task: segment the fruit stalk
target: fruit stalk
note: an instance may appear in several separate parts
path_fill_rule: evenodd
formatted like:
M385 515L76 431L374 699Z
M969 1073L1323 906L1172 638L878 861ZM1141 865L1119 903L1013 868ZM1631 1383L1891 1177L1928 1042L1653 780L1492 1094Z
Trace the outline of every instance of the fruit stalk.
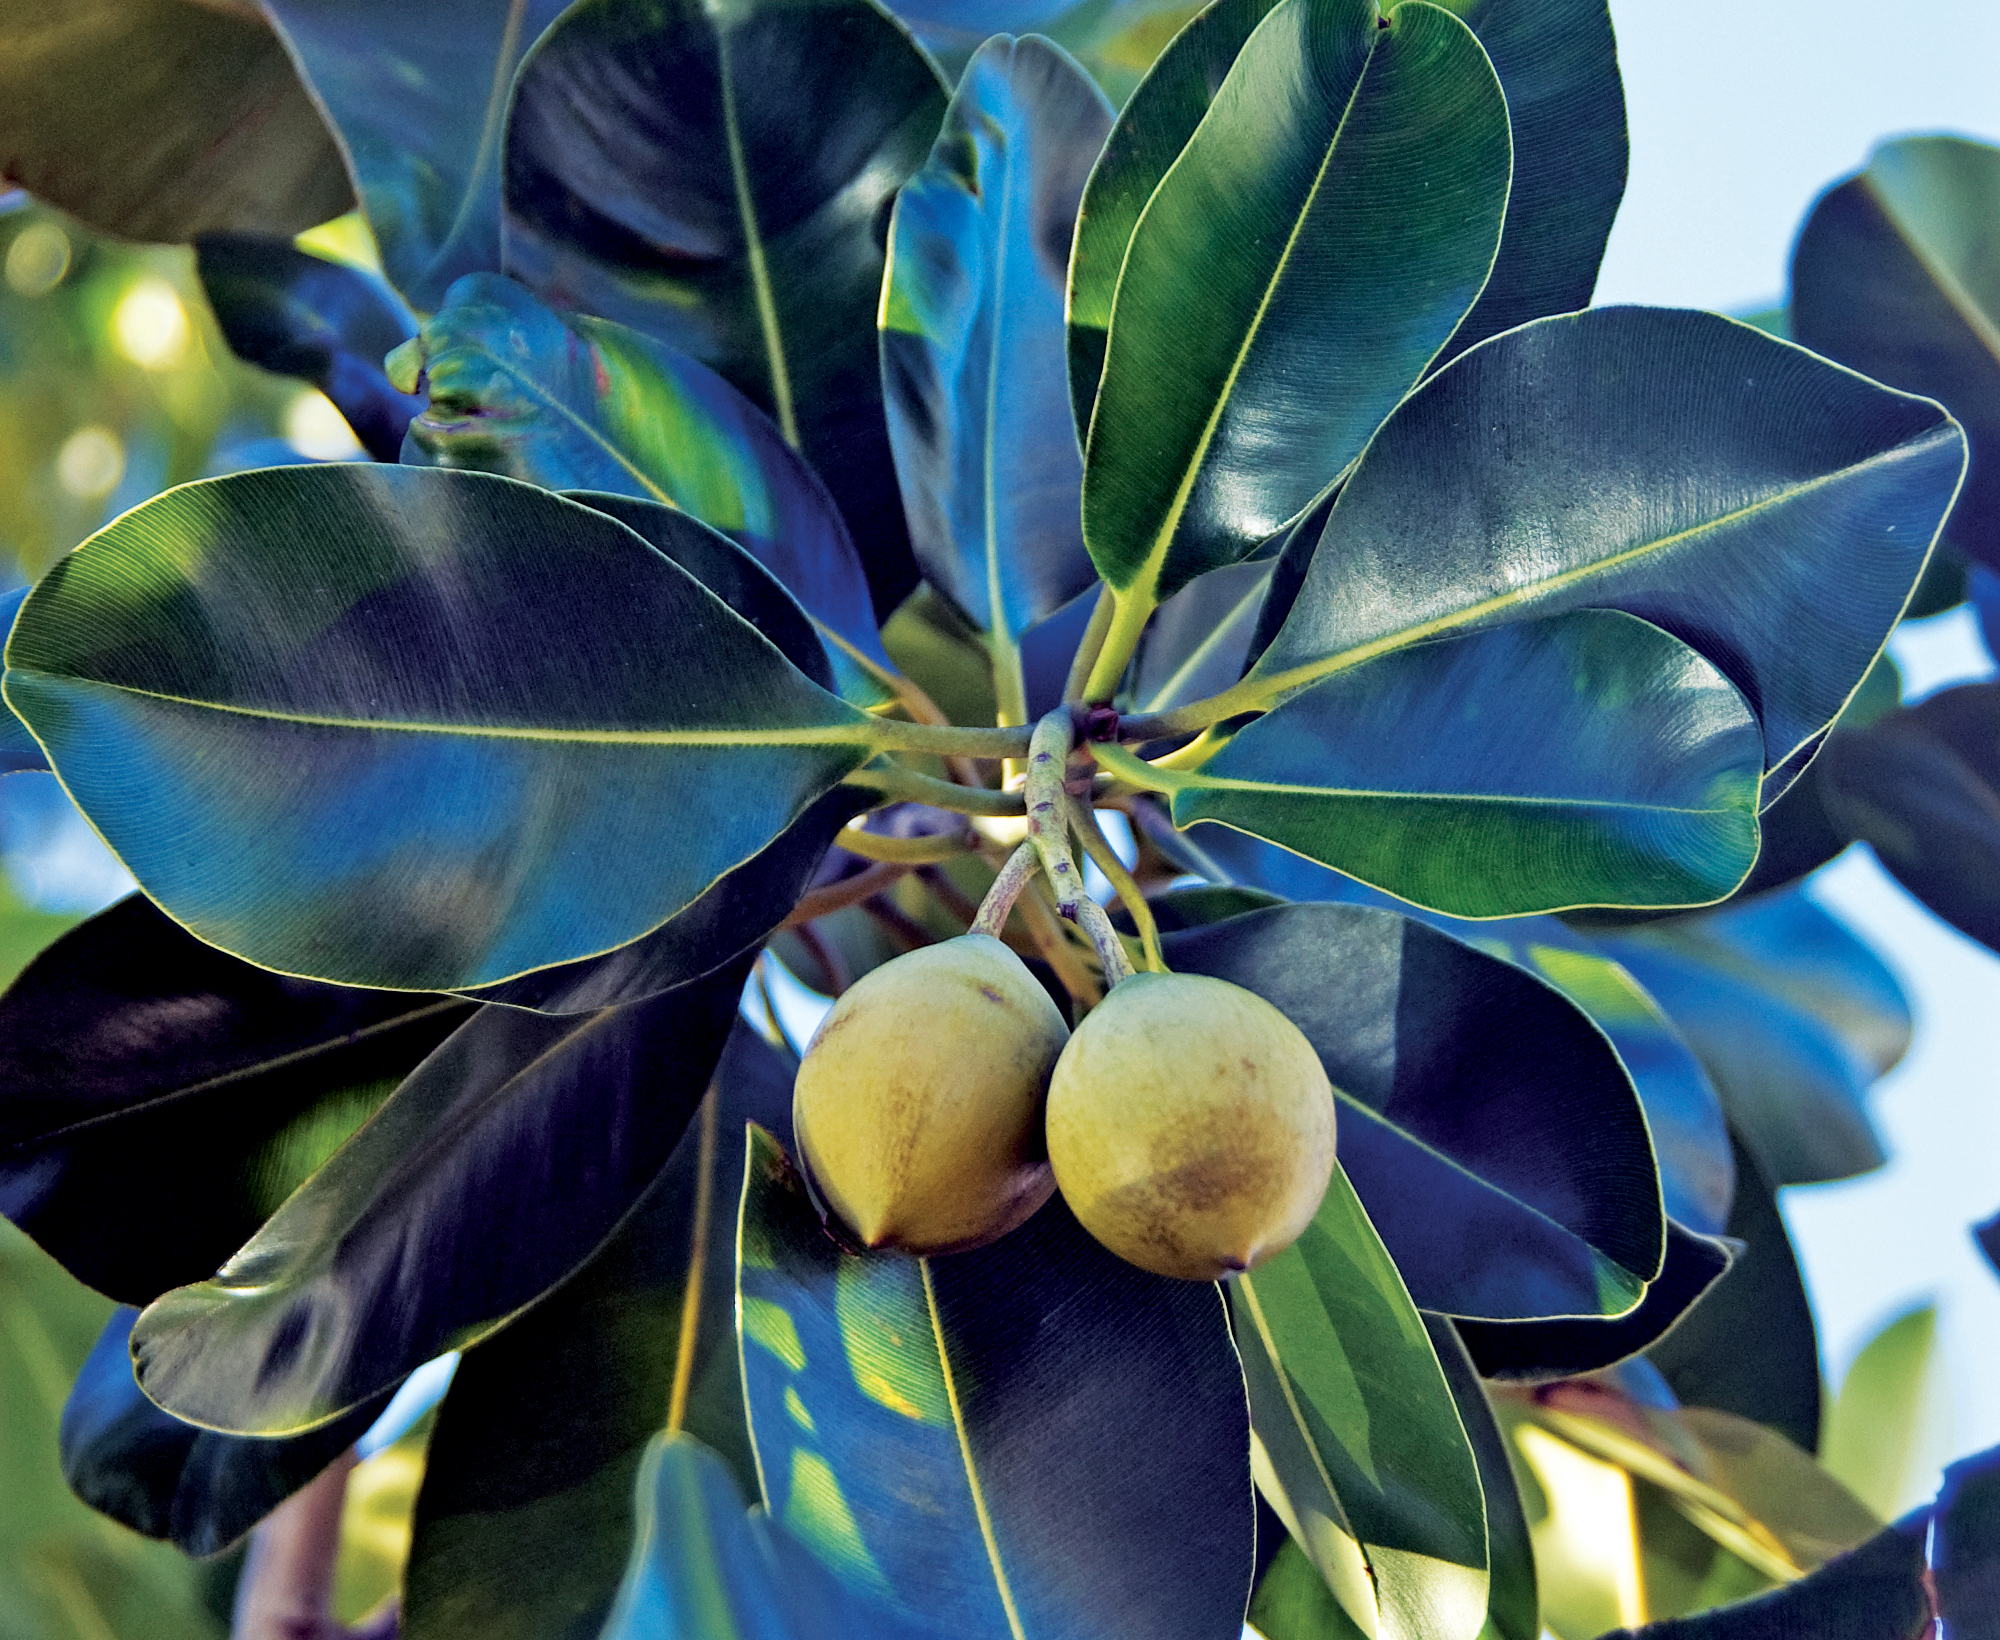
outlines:
M990 935L998 940L1022 891L1030 880L1038 862L1038 851L1032 842L1023 842L1011 855L996 875L971 924L969 932Z
M1082 879L1068 841L1069 801L1065 786L1068 759L1075 739L1075 723L1068 707L1054 708L1036 724L1031 740L1024 796L1030 841L1034 844L1055 897L1058 913L1070 921L1077 921Z

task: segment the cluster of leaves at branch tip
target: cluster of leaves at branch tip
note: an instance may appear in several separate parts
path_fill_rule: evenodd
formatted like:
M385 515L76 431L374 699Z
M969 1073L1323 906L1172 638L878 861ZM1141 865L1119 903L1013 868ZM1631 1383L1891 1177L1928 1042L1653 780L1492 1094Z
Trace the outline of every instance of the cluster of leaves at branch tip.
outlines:
M993 936L975 932L901 956L868 973L838 1000L811 1043L794 1087L794 1124L805 1175L842 1235L867 1247L933 1255L986 1245L1021 1225L1060 1188L1080 1223L1115 1254L1156 1274L1207 1281L1250 1268L1290 1246L1314 1217L1335 1162L1332 1087L1309 1041L1277 1008L1243 988L1204 975L1142 974L1126 979L1072 1032L1024 962Z

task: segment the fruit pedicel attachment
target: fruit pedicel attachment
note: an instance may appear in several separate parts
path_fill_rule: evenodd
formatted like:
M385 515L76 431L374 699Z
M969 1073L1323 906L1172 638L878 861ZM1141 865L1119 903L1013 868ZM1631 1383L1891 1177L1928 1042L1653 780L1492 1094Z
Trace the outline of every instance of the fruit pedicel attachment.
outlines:
M808 1047L795 1084L794 1120L803 1173L836 1232L853 1245L923 1255L981 1247L1019 1226L1059 1189L1082 1225L1112 1252L1149 1272L1210 1281L1252 1267L1292 1245L1318 1210L1335 1162L1335 1108L1330 1082L1308 1039L1282 1012L1250 991L1214 977L1167 973L1155 940L1146 941L1147 971L1135 973L1104 909L1084 894L1070 839L1093 770L1071 775L1078 728L1065 707L1042 719L1031 743L1025 792L1029 834L996 877L968 934L900 956L863 976L837 1000ZM1059 913L1084 927L1102 960L1108 993L1072 1033L1048 993L998 934L1036 870L1047 876Z

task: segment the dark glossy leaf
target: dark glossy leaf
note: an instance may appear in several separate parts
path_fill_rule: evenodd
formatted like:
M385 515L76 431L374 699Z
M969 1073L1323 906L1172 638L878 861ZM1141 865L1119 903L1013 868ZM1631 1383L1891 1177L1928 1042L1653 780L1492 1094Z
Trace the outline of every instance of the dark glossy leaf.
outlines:
M826 1236L800 1182L770 1137L753 1129L739 1245L738 1313L751 1432L769 1510L852 1590L957 1636L1184 1636L1188 1640L1237 1640L1252 1573L1253 1521L1243 1383L1218 1292L1211 1286L1152 1276L1118 1260L1085 1234L1058 1200L992 1247L943 1259L843 1255Z
M1756 855L1761 738L1740 693L1716 667L1673 636L1616 611L1581 610L1395 650L1318 681L1233 735L1195 766L1150 777L1170 791L1175 824L1215 821L1261 836L1422 906L1462 917L1508 916L1594 904L1673 905L1719 900L1743 879Z
M1322 1060L1340 1101L1339 1157L1419 1306L1458 1315L1500 1317L1619 1314L1634 1306L1661 1265L1664 1230L1650 1144L1630 1081L1601 1032L1557 991L1514 967L1413 920L1376 908L1319 904L1271 908L1165 938L1170 967L1227 979L1272 1001L1304 1031Z
M390 281L422 312L436 307L456 277L500 266L500 140L513 77L523 55L562 10L566 0L427 0L414 6L397 0L261 0L340 138Z
M1484 1500L1489 1566L1488 1623L1491 1640L1538 1640L1541 1630L1535 1561L1525 1511L1505 1442L1485 1390L1453 1324L1443 1317L1428 1314L1423 1320L1476 1460Z
M1988 652L2000 660L2000 575L1981 566L1974 566L1968 577L1969 592Z
M1132 235L1145 205L1208 111L1245 41L1277 0L1218 0L1202 9L1171 39L1126 103L1089 178L1077 220L1068 287L1067 318L1068 375L1078 440L1087 435L1103 368L1106 340L1118 279Z
M480 273L457 282L421 336L430 407L412 423L410 457L434 465L497 472L556 490L607 492L675 506L737 542L778 579L820 624L832 646L886 668L862 566L837 509L824 487L761 411L709 369L632 329L583 315L558 316L512 280ZM660 547L656 532L640 531Z
M883 413L875 320L884 267L881 220L897 187L925 161L943 115L946 88L901 27L866 0L757 0L724 14L684 0L582 0L540 43L523 70L508 121L506 162L507 268L552 301L633 325L708 364L752 398L826 479L867 562L877 615L885 619L916 583Z
M1855 733L1842 735L1823 757L1823 798L1836 825L1870 844L1883 865L1909 891L1945 921L1992 948L2000 950L2000 683L1949 688Z
M26 603L8 648L7 700L39 730L68 789L152 895L196 932L255 961L346 983L455 990L622 946L660 925L769 842L870 753L878 725L819 688L683 570L607 516L502 477L444 470L361 465L278 468L182 486L127 514L53 569ZM682 515L662 515L689 533L707 528Z
M1130 689L1133 712L1164 711L1220 692L1238 680L1251 656L1253 636L1272 581L1274 564L1258 560L1219 568L1196 579L1164 602L1148 625L1137 656Z
M740 1489L755 1495L756 1474L745 1422L734 1325L735 1228L742 1183L742 1149L734 1140L747 1120L786 1130L794 1061L737 1020L707 1096L659 1177L606 1245L568 1280L462 1358L429 1445L406 1580L402 1632L410 1640L596 1640L612 1603L633 1537L633 1486L649 1439L682 1407L679 1428L724 1458Z
M436 1355L478 1341L577 1268L602 1244L660 1171L700 1099L727 1035L746 971L741 964L662 999L571 1019L491 1007L480 1011L428 1058L354 1137L209 1281L175 1290L144 1310L134 1330L133 1351L146 1393L180 1417L240 1433L293 1434L330 1421Z
M1886 390L1795 347L1713 314L1612 307L1528 324L1462 356L1403 403L1340 494L1291 615L1242 687L1244 710L1405 643L1581 606L1620 608L1665 629L1706 656L1742 690L1763 728L1768 768L1826 727L1864 676L1909 596L1963 470L1964 436L1933 404Z
M1294 1246L1231 1281L1228 1288L1250 1396L1258 1484L1358 1627L1385 1640L1474 1640L1485 1625L1488 1606L1485 1514L1477 1463L1428 1335L1393 1262L1342 1171L1337 1168L1318 1214Z
M1339 475L1450 336L1483 287L1498 246L1511 162L1505 102L1486 55L1465 25L1430 4L1405 5L1380 18L1374 0L1282 0L1250 36L1188 144L1147 201L1122 262L1085 458L1084 535L1101 574L1118 592L1128 625L1201 571L1242 558L1302 510Z
M467 1005L435 996L372 992L290 979L251 966L195 939L137 895L91 918L43 952L0 999L0 1208L81 1279L124 1302L143 1304L169 1288L204 1276L248 1238L287 1196L469 1011Z
M1990 225L2000 216L2000 150L1953 136L1903 137L1875 149L1865 170L1830 189L1813 206L1793 250L1790 304L1792 333L1799 342L1895 387L1937 398L1965 425L1973 453L1964 493L1946 529L1953 542L1991 566L2000 567L2000 322L2000 267L1993 256Z
M1492 1379L1538 1381L1596 1371L1621 1361L1656 1343L1730 1266L1729 1246L1718 1239L1697 1234L1668 1219L1664 1264L1638 1304L1621 1316L1519 1321L1457 1320L1456 1327L1481 1376Z
M1948 1466L1935 1511L1936 1528L1932 1554L1936 1600L1951 1640L1993 1640L2000 1632L2000 1451L1989 1451Z
M1886 1528L1862 1546L1830 1561L1798 1581L1745 1602L1703 1613L1607 1634L1602 1640L1927 1640L1933 1629L1932 1606L1924 1588L1927 1515L1920 1515Z
M107 1324L78 1377L62 1414L61 1450L64 1473L74 1491L92 1507L146 1536L170 1541L190 1556L219 1554L355 1443L382 1412L391 1392L384 1392L335 1422L303 1435L275 1440L218 1434L180 1421L151 1403L136 1385L128 1340L137 1310L122 1306Z
M1505 93L1512 137L1512 178L1500 251L1480 299L1451 340L1452 354L1525 321L1587 307L1626 179L1627 144L1624 101L1609 7L1600 0L1443 0L1472 29L1487 52Z
M48 770L47 757L26 726L9 708L0 712L0 774ZM0 595L0 632L11 632L14 619L31 588L23 586Z
M1670 1332L1648 1350L1649 1357L1683 1403L1731 1412L1778 1430L1805 1452L1818 1450L1822 1419L1822 1376L1814 1320L1797 1261L1772 1189L1751 1155L1738 1150L1736 1193L1726 1233L1741 1244L1728 1269Z
M267 22L240 10L177 0L13 0L0 24L0 176L105 232L137 240L182 241L216 229L292 235L349 209L354 196L338 150Z
M1259 1581L1249 1611L1249 1631L1263 1640L1367 1640L1366 1634L1342 1608L1321 1573L1295 1539L1287 1538Z
M1020 686L1016 712L1027 717L1017 642L1024 631L1096 584L1096 572L1083 546L1080 518L1081 456L1067 411L1064 303L1071 234L1086 177L1110 127L1111 108L1081 68L1048 41L1001 36L982 45L964 71L931 157L900 191L891 224L880 315L882 368L890 437L914 551L924 575L985 632L1001 676Z
M283 239L253 234L209 233L196 240L196 263L202 285L225 338L236 355L265 369L302 378L319 387L344 416L370 454L380 461L397 461L407 424L422 406L422 399L396 391L384 371L383 358L415 332L415 321L401 300L385 283L364 271L307 254Z

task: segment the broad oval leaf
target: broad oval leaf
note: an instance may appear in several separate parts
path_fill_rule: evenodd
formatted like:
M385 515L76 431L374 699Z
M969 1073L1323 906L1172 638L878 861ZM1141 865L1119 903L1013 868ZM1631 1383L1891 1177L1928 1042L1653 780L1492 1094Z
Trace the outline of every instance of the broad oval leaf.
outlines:
M456 990L622 946L659 925L764 846L869 754L873 722L811 683L758 633L670 560L603 514L498 476L432 469L327 465L249 472L173 490L121 518L55 567L25 605L8 647L7 701L38 730L68 788L150 894L199 935L263 965L351 984Z
M265 369L302 378L319 387L344 416L364 447L377 461L397 461L407 427L423 401L393 388L383 368L384 357L414 333L414 318L392 290L369 273L303 252L285 240L261 235L210 232L196 240L196 269L222 332L236 355Z
M1193 767L1143 776L1169 791L1176 825L1213 821L1261 836L1419 905L1460 917L1512 916L1595 904L1679 905L1720 900L1744 878L1755 858L1762 739L1740 693L1720 671L1677 638L1614 610L1580 611L1389 651L1360 667L1326 676L1234 734Z
M1474 1454L1484 1499L1489 1568L1488 1618L1491 1640L1538 1640L1541 1629L1536 1567L1524 1503L1503 1435L1485 1388L1451 1321L1429 1314L1423 1320Z
M1196 579L1163 603L1149 622L1135 660L1130 686L1132 712L1160 712L1218 693L1238 680L1251 656L1255 630L1273 580L1274 564L1256 560L1212 570Z
M225 8L182 0L26 0L10 5L0 24L0 175L100 230L134 240L181 241L217 229L291 235L350 209L354 197L339 153L271 27L250 8Z
M1171 967L1230 980L1274 1002L1312 1041L1339 1098L1341 1162L1419 1306L1452 1314L1500 1318L1618 1314L1635 1306L1661 1265L1665 1233L1650 1143L1631 1083L1605 1036L1551 986L1419 922L1373 907L1308 904L1265 909L1164 938Z
M698 1439L726 1463L739 1488L754 1494L757 1479L745 1422L734 1322L735 1231L744 1157L736 1138L746 1120L786 1129L795 1061L737 1020L702 1105L634 1211L585 1266L496 1334L464 1352L429 1444L407 1571L401 1631L410 1640L595 1640L611 1607L634 1535L633 1485L649 1439L665 1424Z
M1379 17L1374 0L1283 0L1251 34L1194 134L1146 203L1123 259L1085 456L1083 531L1096 565L1137 617L1200 572L1245 556L1328 487L1446 342L1484 285L1499 242L1511 161L1505 100L1484 51L1462 22L1419 0Z
M832 497L763 413L708 368L625 326L579 314L557 315L511 279L476 273L456 283L420 335L430 405L411 425L409 456L432 465L497 472L554 490L606 492L673 506L731 538L783 583L844 654L886 670L864 571Z
M81 1370L63 1410L60 1443L64 1476L78 1496L102 1513L145 1536L168 1541L191 1556L210 1556L228 1548L287 1498L304 1486L364 1435L388 1403L388 1390L336 1421L304 1435L276 1440L220 1434L179 1421L150 1402L136 1385L128 1340L137 1310L122 1306L108 1323Z
M581 0L539 44L520 74L506 133L507 268L550 300L633 325L714 368L763 408L827 481L866 557L877 613L886 618L916 582L884 421L875 322L884 266L879 222L898 186L926 160L947 100L936 70L899 24L866 0L759 0L722 12L685 0Z
M1096 572L1083 546L1079 513L1081 455L1066 412L1064 290L1071 235L1084 183L1111 123L1105 97L1074 62L1046 40L1001 37L982 44L964 71L930 158L899 193L891 223L880 314L882 366L890 436L914 551L923 574L985 632L1003 677L1024 697L1017 646L1022 633L1095 584ZM1025 699L1010 703L1025 721Z
M0 998L0 1209L81 1279L125 1303L140 1304L207 1273L248 1238L291 1192L469 1012L467 1005L443 997L366 991L290 979L251 966L193 938L142 898L133 895L59 938Z
M389 279L419 311L436 308L450 284L463 273L500 268L500 139L511 87L522 56L564 8L566 0L426 0L416 6L396 0L260 0L339 137Z
M254 1434L294 1434L331 1421L438 1354L478 1341L576 1269L604 1242L663 1167L701 1097L726 1039L746 970L742 964L656 1001L569 1019L495 1007L481 1010L420 1065L374 1116L211 1280L173 1291L144 1310L133 1332L133 1352L146 1394L176 1415L211 1428Z
M2000 1525L2000 1449L1992 1449L1949 1465L1935 1508L1936 1532L1933 1542L1932 1565L1936 1604L1955 1640L1988 1640L1979 1627L1990 1629L1996 1591L2000 1591L2000 1553L1996 1553L1996 1525Z
M1430 1340L1393 1261L1339 1167L1313 1222L1291 1248L1230 1282L1229 1291L1250 1394L1259 1485L1358 1627L1382 1640L1476 1640L1488 1610L1486 1518L1477 1462Z
M750 1429L769 1510L853 1591L967 1640L1024 1634L1114 1640L1172 1633L1190 1640L1238 1640L1251 1579L1253 1522L1243 1381L1217 1289L1142 1273L1099 1247L1057 1200L993 1247L944 1259L843 1255L827 1237L801 1183L770 1136L752 1129L739 1244L738 1313Z
M0 710L0 774L49 770L46 755L24 722L10 709ZM15 618L32 588L23 586L0 595L0 632L11 633Z
M1793 251L1789 316L1794 339L1890 385L1939 399L1967 429L1972 454L1962 503L1946 527L1951 540L1991 566L2000 567L2000 263L1992 254L1992 226L2000 217L2000 149L1954 137L1926 136L1899 139L1876 148L1864 170L1832 188L1814 204Z
M1654 623L1705 655L1743 692L1763 729L1766 767L1775 768L1832 720L1868 670L1909 597L1963 472L1964 435L1934 403L1891 391L1731 319L1677 310L1609 308L1527 324L1466 353L1409 397L1377 437L1334 505L1300 593L1279 633L1225 709L1246 710L1399 646L1453 632L1586 607L1618 608Z

